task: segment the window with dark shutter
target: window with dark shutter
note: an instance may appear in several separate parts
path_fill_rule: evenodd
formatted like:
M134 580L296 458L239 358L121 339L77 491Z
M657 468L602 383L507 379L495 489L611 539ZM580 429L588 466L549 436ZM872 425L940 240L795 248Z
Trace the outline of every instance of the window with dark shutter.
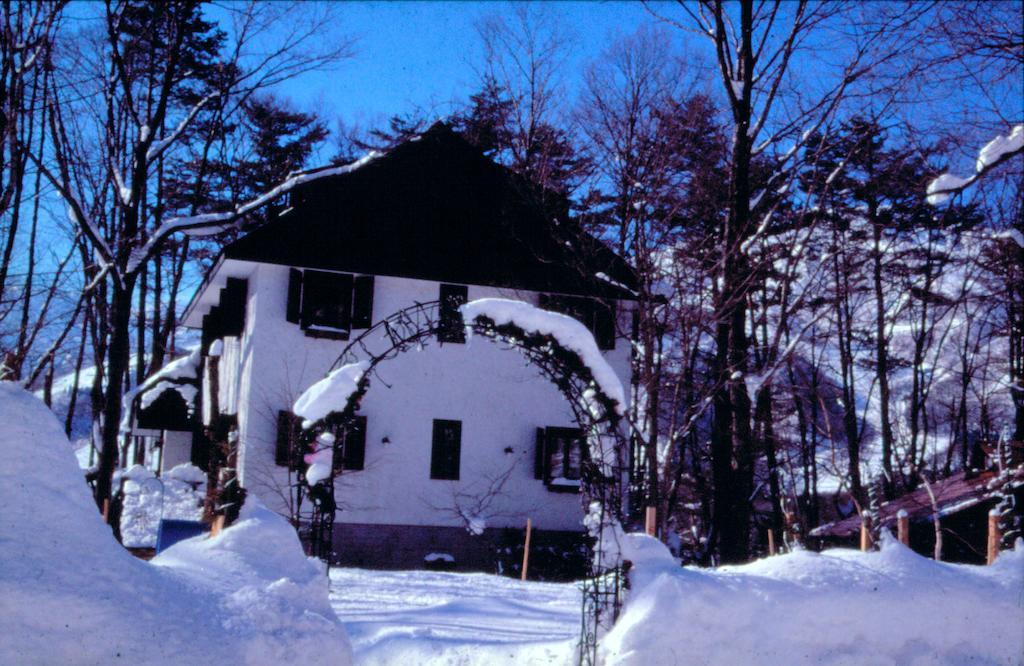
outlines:
M351 329L351 313L353 280L352 275L308 270L303 273L302 304L302 327L308 332L315 334L325 334L330 337L346 339Z
M542 452L544 469L541 477L551 490L577 491L582 477L582 465L587 456L585 441L581 430L577 428L549 427L545 429L538 429L538 450Z
M434 419L433 424L432 448L430 478L442 480L459 480L461 441L461 421Z
M438 341L444 343L464 343L466 338L463 320L459 307L468 301L468 287L462 285L440 284L440 304Z
M351 324L353 329L361 329L370 328L372 324L372 317L374 282L374 276L370 275L355 276L354 283Z
M350 274L323 271L290 269L289 276L286 317L287 321L299 324L308 336L347 340L352 329L364 329L372 326L374 276L368 275L354 277Z
M277 439L275 451L275 463L278 465L295 467L302 463L301 456L299 434L300 436L302 419L288 411L280 410L278 414L277 425Z
M366 416L357 415L344 435L342 462L344 471L358 471L364 469L367 422Z

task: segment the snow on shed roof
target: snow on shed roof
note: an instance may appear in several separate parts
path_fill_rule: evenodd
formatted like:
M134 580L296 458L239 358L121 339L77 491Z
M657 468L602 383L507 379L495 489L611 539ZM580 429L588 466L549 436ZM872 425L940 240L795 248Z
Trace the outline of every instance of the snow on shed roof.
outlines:
M984 471L971 478L960 472L948 478L931 483L931 490L935 497L934 506L927 489L923 486L914 491L881 505L879 509L879 519L881 526L893 526L900 511L905 511L911 521L931 520L937 505L940 515L949 515L969 508L993 498L997 489L993 483L998 475L992 471ZM855 514L842 520L818 527L811 531L811 537L850 537L859 533L861 526L861 517ZM1012 471L1014 488L1024 484L1024 465Z

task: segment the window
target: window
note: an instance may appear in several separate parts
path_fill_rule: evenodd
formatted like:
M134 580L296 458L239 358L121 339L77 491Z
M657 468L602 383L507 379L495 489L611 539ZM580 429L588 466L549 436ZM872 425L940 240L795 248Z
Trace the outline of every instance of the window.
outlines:
M578 490L581 477L583 463L586 458L585 442L581 430L577 428L549 427L537 429L537 435L535 465L535 478L543 480L550 490L559 490L574 491Z
M540 308L568 315L583 323L592 333L600 350L614 350L616 333L615 324L615 302L584 297L542 294L540 298Z
M464 324L459 307L468 301L468 288L462 285L440 284L440 304L438 341L444 343L465 343L465 331Z
M286 318L293 323L298 323L308 336L347 340L352 328L369 328L372 322L373 276L354 276L350 274L323 271L290 269Z
M432 448L430 478L442 480L459 480L459 474L461 443L461 421L435 419L433 423Z
M278 424L277 443L275 453L275 464L298 469L304 465L305 445L301 442L302 424L303 419L287 411L278 411ZM347 431L343 432L340 428L333 433L339 441L338 451L340 455L335 464L335 471L356 471L364 469L367 420L365 416L357 415Z

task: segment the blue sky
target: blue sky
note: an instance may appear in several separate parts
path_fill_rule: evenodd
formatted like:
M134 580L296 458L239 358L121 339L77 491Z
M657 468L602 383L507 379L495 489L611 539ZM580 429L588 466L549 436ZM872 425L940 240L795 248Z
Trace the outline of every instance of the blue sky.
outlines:
M496 2L351 2L337 7L340 21L331 33L338 38L356 37L356 56L341 63L334 71L312 73L280 86L278 92L290 98L299 108L315 110L333 125L336 119L369 124L418 107L428 109L440 118L452 109L451 101L462 102L476 89L483 53L475 26L487 15L512 12L512 5ZM565 72L575 74L604 50L616 34L629 34L642 24L656 21L639 2L555 2L545 6L565 30L574 47ZM579 78L570 76L567 81L571 87Z

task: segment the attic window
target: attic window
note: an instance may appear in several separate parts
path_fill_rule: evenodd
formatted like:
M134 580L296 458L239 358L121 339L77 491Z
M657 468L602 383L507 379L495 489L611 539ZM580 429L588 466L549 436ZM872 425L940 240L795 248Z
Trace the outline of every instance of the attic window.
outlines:
M373 276L354 276L350 274L323 271L291 269L289 277L287 312L287 321L298 323L308 336L347 340L352 329L369 328L372 320Z
M535 478L543 480L550 490L574 492L578 491L582 474L582 464L586 457L585 441L581 430L577 428L548 427L537 429L535 467Z
M584 324L593 335L600 350L611 350L615 348L616 329L615 324L615 302L584 297L547 294L541 294L539 305L543 309L571 316Z

